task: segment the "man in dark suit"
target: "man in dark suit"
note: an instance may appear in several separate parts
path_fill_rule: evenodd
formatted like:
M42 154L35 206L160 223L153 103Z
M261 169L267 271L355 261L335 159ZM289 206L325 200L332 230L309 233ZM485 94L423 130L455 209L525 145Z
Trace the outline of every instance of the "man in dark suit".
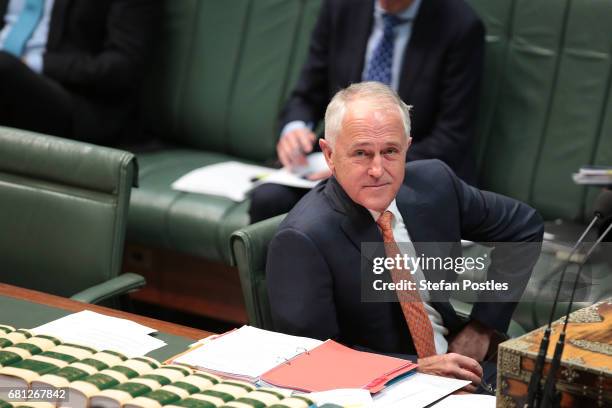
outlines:
M407 161L437 158L449 165L464 181L473 184L475 180L475 168L471 152L483 59L484 37L483 25L471 8L461 0L324 0L313 32L308 56L297 84L281 115L281 136L277 145L277 154L282 165L291 167L304 163L304 154L311 152L316 138L313 130L322 118L326 105L336 91L353 83L369 80L380 81L392 87L405 102L414 106L413 144L407 155ZM288 211L306 191L267 184L253 191L250 214L252 223Z
M125 132L134 118L138 91L156 23L157 7L155 0L115 0L93 1L63 0L0 0L0 71L0 125L10 126L97 143L112 143Z
M440 160L427 160L404 164L404 157L411 142L408 108L391 89L375 81L353 85L337 94L329 104L325 118L327 131L320 144L333 176L310 191L291 211L279 228L269 247L267 270L267 285L275 329L286 333L323 339L332 338L348 344L387 353L416 354L422 371L467 379L478 385L482 374L476 361L483 361L495 331L504 332L536 262L543 232L542 220L535 210L515 200L471 187L460 179ZM412 244L418 254L435 254L423 243L457 243L446 250L443 244L432 246L442 248L441 257L460 255L458 244L461 238L482 242L512 242L521 249L498 246L493 252L487 279L508 284L508 290L488 292L485 302L475 303L468 323L461 321L443 293L435 298L419 290L419 301L397 303L398 292L390 291L395 302L388 302L389 298L370 298L373 260L382 249L369 250L361 244L383 242L403 254ZM417 270L413 276L436 282L456 278L455 271ZM380 279L396 282L396 271L390 270ZM382 256L392 257L387 246L382 251ZM415 316L424 318L414 323Z

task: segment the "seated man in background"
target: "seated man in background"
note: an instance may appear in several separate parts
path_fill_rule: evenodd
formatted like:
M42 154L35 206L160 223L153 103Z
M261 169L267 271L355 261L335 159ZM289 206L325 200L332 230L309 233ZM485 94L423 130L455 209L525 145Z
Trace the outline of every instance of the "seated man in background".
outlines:
M476 175L471 151L483 61L484 35L483 25L471 8L462 0L324 0L312 36L308 56L297 84L280 117L282 131L277 147L278 158L283 166L293 167L304 163L305 155L313 150L316 137L313 130L321 120L327 104L336 91L353 83L364 81L377 81L388 85L397 92L405 102L414 106L413 143L406 160L438 158L451 167L464 181L474 184ZM308 190L292 188L266 183L252 193L250 213L252 223L289 211ZM330 174L319 174L314 177L326 177Z
M139 88L156 23L156 0L120 0L98 1L56 0L0 0L0 116L0 125L20 128L63 137L104 144L112 143L126 131L130 120L134 119Z
M325 117L325 138L319 141L333 176L316 186L291 210L269 245L266 276L274 329L286 333L323 339L331 338L352 346L358 346L380 352L417 355L420 371L470 380L477 386L482 374L478 362L484 359L495 331L505 332L537 258L543 233L543 222L535 210L515 200L471 187L454 175L450 168L438 160L427 160L404 164L404 158L411 144L409 109L390 88L375 81L351 85L334 96L327 109ZM459 243L461 238L482 242L505 242L522 243L532 249L527 255L513 259L514 255L501 247L494 249L487 278L512 283L506 292L494 292L486 302L475 303L468 323L462 322L448 301L421 302L423 294L414 302L396 302L401 293L391 292L394 302L364 301L362 297L362 244L376 242L397 246L425 243ZM512 268L499 267L512 260ZM417 268L415 277L425 272Z

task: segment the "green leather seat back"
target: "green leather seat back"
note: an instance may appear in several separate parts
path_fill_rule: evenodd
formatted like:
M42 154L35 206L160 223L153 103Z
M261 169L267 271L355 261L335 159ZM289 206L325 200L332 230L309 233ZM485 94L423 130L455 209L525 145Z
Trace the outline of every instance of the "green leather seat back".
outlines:
M268 245L276 232L280 223L286 215L281 215L246 227L233 233L231 239L231 247L234 262L239 270L241 284L247 310L249 324L262 328L270 330L274 329L271 317L266 285L266 278L265 274Z
M129 241L157 247L172 249L216 260L230 261L229 236L235 230L248 224L248 202L236 203L221 197L179 192L171 189L171 183L184 174L199 167L229 160L260 162L274 158L277 136L277 116L299 75L321 0L237 0L229 2L210 0L166 0L157 58L153 65L143 99L147 131L172 143L176 148L139 155L141 188L133 192L130 212Z
M184 146L227 154L250 160L263 161L274 157L277 137L277 115L297 76L297 72L303 61L311 27L314 22L320 0L234 0L230 2L220 2L216 0L180 1L166 0L158 57L146 97L148 122L152 132Z
M0 232L0 278L3 282L65 296L69 296L118 275L121 266L128 202L136 171L134 157L131 153L33 133L0 127Z
M533 205L547 218L581 219L593 198L587 195L587 189L574 185L570 175L582 164L610 164L612 160L611 116L610 101L611 95L612 3L605 0L596 0L587 2L563 0L468 0L486 24L487 32L486 62L477 146L482 187L523 200Z

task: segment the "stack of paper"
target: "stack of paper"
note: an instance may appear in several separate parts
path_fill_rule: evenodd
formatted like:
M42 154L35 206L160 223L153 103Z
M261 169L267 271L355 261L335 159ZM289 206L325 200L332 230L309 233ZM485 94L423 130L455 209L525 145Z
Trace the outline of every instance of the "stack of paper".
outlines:
M245 326L218 337L211 341L196 345L189 351L174 359L175 363L186 364L207 371L234 378L243 379L254 382L258 380L260 376L274 367L289 360L299 354L309 351L322 343L318 340L302 337L292 336L264 330L249 326Z
M83 345L99 350L111 350L122 353L128 357L142 356L167 344L148 335L156 331L156 330L125 319L116 318L85 310L77 313L72 314L32 329L32 333L54 336L60 338L65 342Z
M231 161L214 164L196 169L182 176L171 185L173 189L186 192L215 195L225 197L237 202L245 200L249 191L261 184L270 183L308 189L314 187L319 181L311 181L306 177L310 174L319 172L328 168L322 153L313 153L307 157L307 164L290 170L286 168L276 169Z
M470 381L436 376L420 373L416 373L408 377L389 386L379 393L374 398L374 406L378 408L403 407L412 407L417 408L424 407L462 388L470 383Z
M440 402L434 405L435 408L495 408L496 404L496 399L494 396L473 394L466 394L464 395L452 395L445 398Z
M579 170L579 172L573 174L573 179L576 184L588 185L605 186L612 186L612 166L582 166Z

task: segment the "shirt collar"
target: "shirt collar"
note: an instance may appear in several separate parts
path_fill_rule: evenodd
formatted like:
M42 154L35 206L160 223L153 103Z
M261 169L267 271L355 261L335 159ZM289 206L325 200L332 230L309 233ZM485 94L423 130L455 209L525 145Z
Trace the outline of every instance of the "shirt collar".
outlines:
M392 227L395 227L396 224L398 219L401 219L401 215L397 206L395 198L385 211L390 211L393 215L392 223ZM368 210L374 219L376 223L378 219L382 213L374 210L368 209Z
M412 4L408 8L401 12L395 15L403 21L410 21L414 20L418 12L422 0L414 0ZM378 0L374 0L375 5L374 10L374 17L377 19L381 19L383 13L386 13L379 4Z

